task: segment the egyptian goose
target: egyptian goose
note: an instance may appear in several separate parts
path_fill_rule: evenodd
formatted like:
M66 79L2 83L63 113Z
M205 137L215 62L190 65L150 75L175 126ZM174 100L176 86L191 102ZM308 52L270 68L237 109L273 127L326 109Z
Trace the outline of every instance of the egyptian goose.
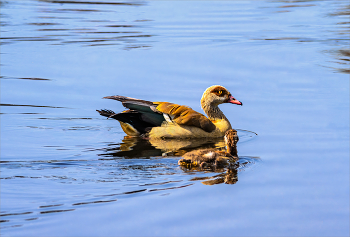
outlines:
M188 168L197 167L203 168L208 167L213 167L218 168L223 167L227 165L230 158L235 160L238 160L236 143L238 142L237 130L231 129L225 133L224 140L225 138L226 151L219 151L212 148L196 150L186 153L178 162L179 165L184 166Z
M117 100L122 102L123 106L130 109L117 114L110 110L97 110L101 115L109 118L113 118L119 121L124 132L131 136L137 136L141 135L153 138L187 138L216 137L222 137L227 130L231 129L230 123L218 106L223 103L230 103L240 105L243 103L235 99L227 89L222 86L215 85L206 89L201 99L201 104L202 108L208 117L201 114L186 106L165 102L153 102L121 96L108 96L103 98Z

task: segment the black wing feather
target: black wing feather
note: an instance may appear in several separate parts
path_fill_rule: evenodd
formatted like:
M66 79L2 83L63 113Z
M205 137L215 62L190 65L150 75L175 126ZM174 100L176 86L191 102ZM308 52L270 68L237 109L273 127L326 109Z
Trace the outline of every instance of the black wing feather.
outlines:
M162 118L157 121L153 119L149 119L155 116L152 114L144 113L134 110L128 110L121 113L115 114L113 111L109 110L97 110L100 114L101 115L106 117L115 119L122 122L130 124L133 127L141 134L147 133L153 127L160 126L162 122L164 119L162 115L156 114L156 115L161 117Z
M111 99L116 100L122 102L123 106L130 110L117 114L110 110L97 110L101 115L106 117L115 119L125 123L129 124L142 134L144 133L152 127L161 126L162 122L165 120L161 112L156 109L157 105L152 102L133 98L129 97L121 96L115 95L117 96L108 96L103 98L107 99Z

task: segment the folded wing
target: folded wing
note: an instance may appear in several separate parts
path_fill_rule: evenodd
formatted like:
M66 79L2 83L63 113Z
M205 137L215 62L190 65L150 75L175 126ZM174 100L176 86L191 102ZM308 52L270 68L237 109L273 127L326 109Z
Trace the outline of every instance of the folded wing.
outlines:
M129 124L142 134L148 132L153 127L161 126L164 121L166 121L165 117L169 116L173 122L179 125L194 126L202 129L207 132L211 132L215 130L215 125L206 117L202 114L195 111L189 107L166 102L153 102L122 96L109 96L103 98L117 100L122 102L123 106L129 109L129 110L116 114L112 111L108 110L97 110L100 114L100 115L116 119L119 121Z
M215 125L206 117L202 114L195 111L191 108L186 106L175 104L167 102L153 102L155 103L152 103L157 105L156 109L161 112L170 115L172 119L176 124L190 126L194 126L202 129L207 132L211 132L215 130Z

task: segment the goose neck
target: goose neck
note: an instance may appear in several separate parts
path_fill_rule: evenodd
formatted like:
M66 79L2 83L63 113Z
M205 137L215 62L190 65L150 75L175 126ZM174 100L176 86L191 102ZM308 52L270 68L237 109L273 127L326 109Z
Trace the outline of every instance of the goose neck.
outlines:
M202 102L202 108L207 115L209 119L214 120L220 120L224 119L227 120L227 119L223 113L219 108L217 105L207 104L203 104Z

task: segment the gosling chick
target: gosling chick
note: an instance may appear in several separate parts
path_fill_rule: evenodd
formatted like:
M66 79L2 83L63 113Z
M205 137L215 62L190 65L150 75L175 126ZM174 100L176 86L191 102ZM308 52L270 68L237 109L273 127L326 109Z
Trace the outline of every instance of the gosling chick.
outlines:
M178 161L179 165L187 167L187 168L196 167L204 168L209 167L221 168L228 165L228 160L232 158L236 160L238 159L237 154L237 150L236 145L238 141L237 131L233 129L229 129L225 134L224 139L225 139L226 151L219 151L215 149L211 148L207 149L202 149L189 152L184 155L183 158Z

